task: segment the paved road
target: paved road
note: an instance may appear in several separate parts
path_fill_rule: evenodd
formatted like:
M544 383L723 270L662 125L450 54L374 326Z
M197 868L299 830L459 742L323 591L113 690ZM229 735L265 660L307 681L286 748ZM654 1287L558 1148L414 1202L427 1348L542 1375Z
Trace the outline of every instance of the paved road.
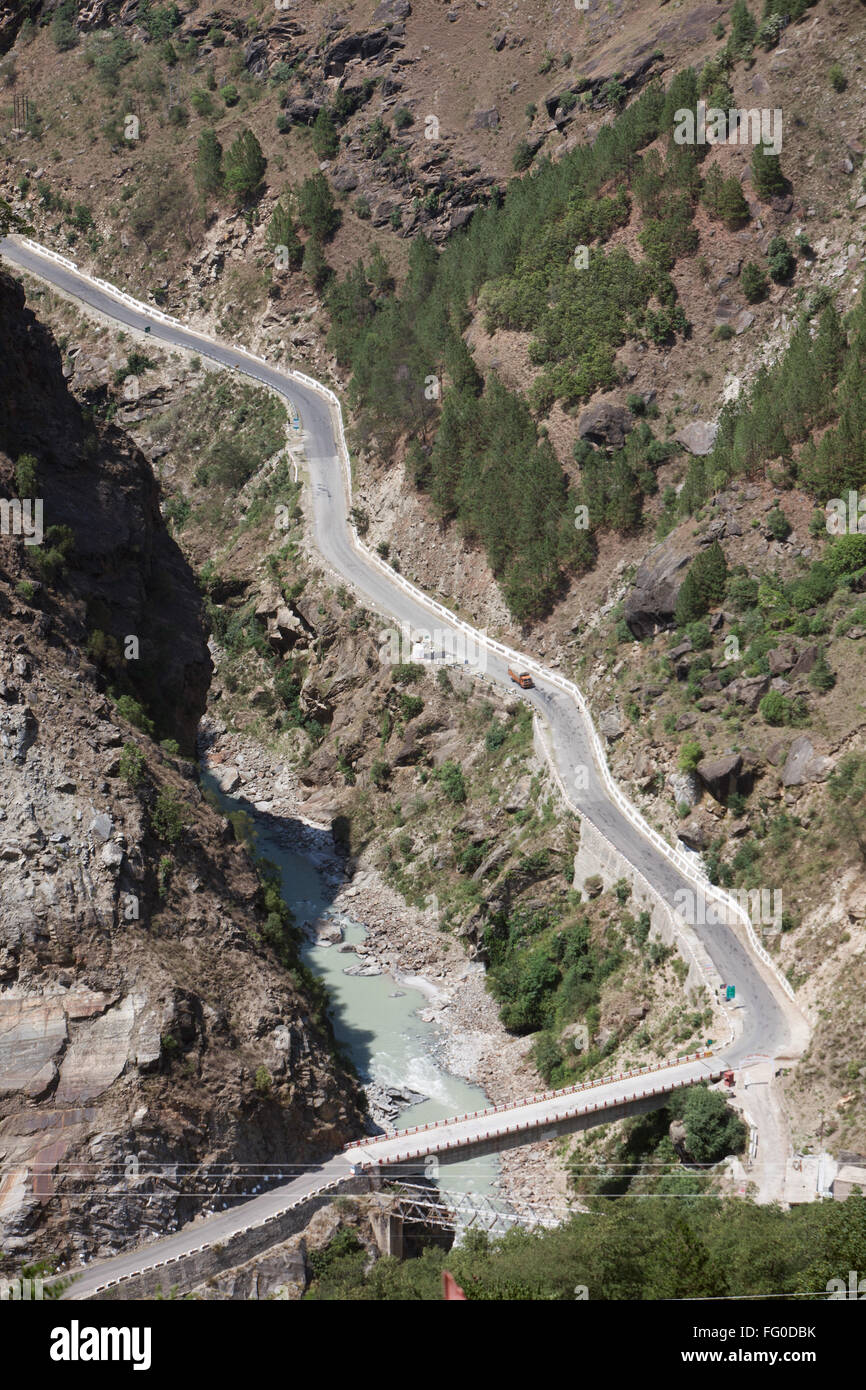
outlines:
M191 330L161 322L142 308L135 308L71 270L10 238L0 242L0 251L7 260L126 327L142 331L149 327L151 340L195 352L224 367L234 369L290 398L301 412L311 488L314 534L325 562L361 595L370 607L394 621L428 632L449 627L446 617L434 617L424 605L362 555L352 543L348 517L349 504L336 439L336 418L331 405L317 392L277 368L266 365L237 348L225 346ZM537 678L535 688L524 695L550 726L556 763L572 801L673 908L677 891L694 886L628 819L609 797L592 756L585 719L572 699L554 685ZM723 980L735 982L741 1031L724 1055L725 1064L734 1067L746 1054L780 1054L791 1042L785 1011L755 961L730 926L719 924L694 927ZM487 652L486 675L513 694L504 658L491 651ZM214 1220L241 1223L239 1211ZM585 788L576 784L576 769L585 769ZM457 644L461 639L457 629L452 628ZM170 1242L183 1242L183 1232Z
M205 1246L223 1242L240 1231L259 1224L334 1183L341 1183L352 1175L352 1158L340 1153L318 1168L313 1168L299 1178L214 1216L199 1219L175 1234L163 1237L137 1249L96 1263L79 1271L63 1271L75 1275L74 1281L62 1296L66 1300L85 1300L107 1284L179 1258ZM166 1275L166 1284L172 1284L170 1268Z
M85 1300L105 1286L148 1269L169 1264L205 1245L214 1245L289 1208L325 1188L351 1178L356 1171L368 1168L391 1168L438 1153L454 1159L458 1154L515 1135L516 1130L525 1132L527 1142L554 1137L557 1125L583 1116L720 1076L721 1064L717 1057L698 1057L648 1072L625 1076L572 1091L553 1093L519 1104L462 1117L417 1130L364 1141L291 1182L215 1216L202 1218L172 1235L82 1270L64 1295L65 1300ZM172 1283L171 1267L167 1268L166 1281Z

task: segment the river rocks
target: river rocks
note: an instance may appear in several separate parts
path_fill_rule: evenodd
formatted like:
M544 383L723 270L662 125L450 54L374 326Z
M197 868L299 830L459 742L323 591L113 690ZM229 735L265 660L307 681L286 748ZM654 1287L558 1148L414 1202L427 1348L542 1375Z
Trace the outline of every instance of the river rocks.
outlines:
M405 1086L392 1086L377 1082L372 1082L365 1085L364 1090L367 1097L371 1115L378 1124L390 1126L396 1122L402 1112L412 1106L425 1102L429 1098Z
M342 942L343 938L343 929L339 922L331 920L322 925L317 925L315 933L316 943L319 945L334 945ZM349 949L355 949L351 946Z
M213 774L221 791L226 795L233 795L241 784L240 773L236 767L229 766L214 768Z

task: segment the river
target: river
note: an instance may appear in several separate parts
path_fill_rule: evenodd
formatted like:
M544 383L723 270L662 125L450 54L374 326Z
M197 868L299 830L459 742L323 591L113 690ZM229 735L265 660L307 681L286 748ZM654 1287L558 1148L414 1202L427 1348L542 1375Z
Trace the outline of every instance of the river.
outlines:
M311 855L292 847L290 830L280 831L246 802L223 794L212 775L202 768L202 784L216 795L224 813L242 811L252 818L254 848L277 866L282 879L282 896L306 934L302 955L308 966L326 983L331 999L335 1033L347 1050L363 1082L408 1089L427 1097L401 1112L395 1126L399 1129L479 1109L491 1103L482 1088L447 1071L439 1060L440 1038L435 1026L420 1016L435 988L420 981L422 988L386 973L368 976L345 974L361 958L316 940L316 929L335 921L343 930L343 942L357 946L367 934L362 924L330 906L337 884L326 863L318 864ZM440 1165L439 1186L453 1191L491 1193L499 1174L499 1159L495 1155Z

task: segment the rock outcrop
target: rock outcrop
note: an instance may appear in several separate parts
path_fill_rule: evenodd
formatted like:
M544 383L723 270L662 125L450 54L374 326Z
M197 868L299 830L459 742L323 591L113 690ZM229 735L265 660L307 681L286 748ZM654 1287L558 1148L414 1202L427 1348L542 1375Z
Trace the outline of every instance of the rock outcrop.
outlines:
M24 455L35 458L35 489L44 506L44 543L31 546L12 528L0 537L0 1157L0 1248L14 1260L50 1254L63 1262L116 1251L194 1217L210 1194L247 1191L243 1165L315 1162L360 1130L358 1092L334 1056L328 1025L292 974L294 940L267 911L258 874L228 823L204 800L191 762L143 731L151 715L164 735L190 745L204 705L210 669L200 599L192 574L161 522L156 481L144 456L116 429L86 420L66 389L57 345L26 308L20 286L0 275L0 496L9 504L32 481ZM126 672L125 634L138 635L141 675Z
M621 448L634 425L634 421L631 411L626 407L607 400L601 400L594 403L582 412L578 424L578 436L592 443L607 445L614 448Z
M625 600L624 618L632 633L639 638L650 635L660 627L668 626L673 618L678 594L694 554L694 546L671 540L655 548L637 570L634 587Z

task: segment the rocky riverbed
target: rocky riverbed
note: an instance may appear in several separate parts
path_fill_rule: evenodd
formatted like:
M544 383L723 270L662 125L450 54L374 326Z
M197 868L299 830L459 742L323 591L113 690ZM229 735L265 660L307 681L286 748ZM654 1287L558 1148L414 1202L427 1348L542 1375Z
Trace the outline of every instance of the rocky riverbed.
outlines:
M439 929L434 911L413 909L364 859L350 865L336 850L329 827L305 817L303 792L293 771L260 744L210 718L202 724L202 763L226 792L248 804L249 813L264 819L269 833L313 863L328 885L331 895L330 915L316 923L316 939L346 953L346 969L368 973L387 972L398 987L412 987L427 996L421 1017L435 1026L437 1060L447 1071L481 1086L492 1103L500 1104L530 1094L544 1087L529 1059L530 1039L513 1037L502 1027L494 999L486 992L483 966L469 961L459 942ZM521 1201L562 1205L566 1191L565 1175L557 1156L557 1140L505 1152L501 1157L500 1195L519 1206ZM418 1097L407 1093L404 1104L391 1093L369 1096L373 1118L388 1126ZM338 920L342 914L365 926L366 937L354 948L342 943Z

